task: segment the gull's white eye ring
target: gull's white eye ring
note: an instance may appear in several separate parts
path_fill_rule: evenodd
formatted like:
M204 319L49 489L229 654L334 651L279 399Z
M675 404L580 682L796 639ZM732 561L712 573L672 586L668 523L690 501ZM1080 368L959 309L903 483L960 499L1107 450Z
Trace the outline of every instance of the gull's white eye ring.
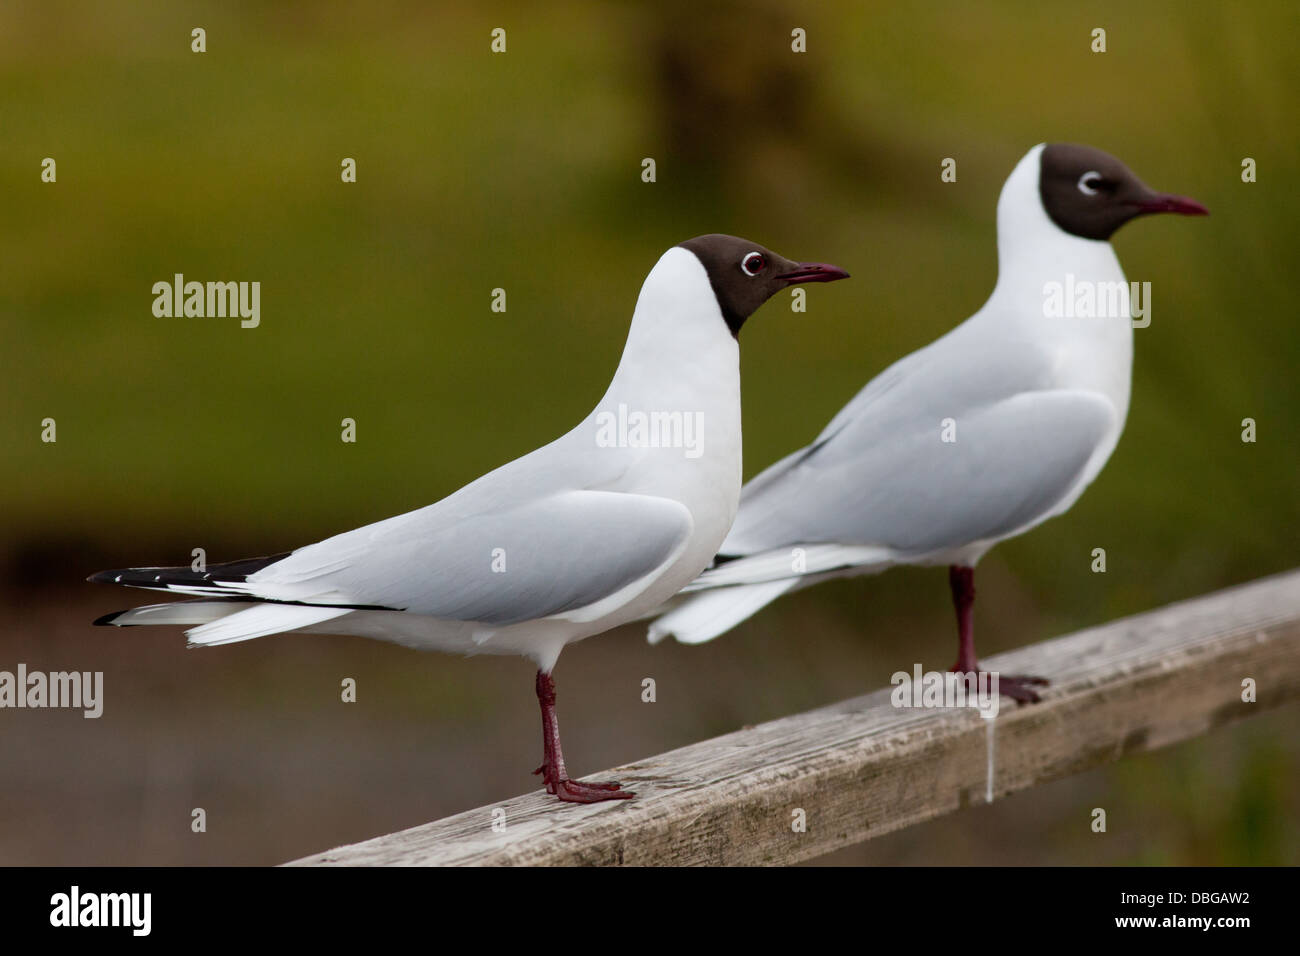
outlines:
M745 255L741 262L742 271L747 275L751 277L755 276L762 272L766 266L766 261L764 256L756 250Z
M1095 171L1088 171L1081 176L1077 184L1078 189L1083 193L1090 196L1098 194L1102 179L1101 175Z

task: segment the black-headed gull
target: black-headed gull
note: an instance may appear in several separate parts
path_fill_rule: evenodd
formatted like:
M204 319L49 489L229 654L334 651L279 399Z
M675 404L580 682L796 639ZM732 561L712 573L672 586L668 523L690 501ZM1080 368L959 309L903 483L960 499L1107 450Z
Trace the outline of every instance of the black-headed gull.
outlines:
M214 646L288 631L353 634L425 649L461 653L520 654L535 661L544 737L543 777L548 791L565 801L584 802L631 797L615 783L581 783L569 778L562 755L551 672L564 645L646 615L698 575L713 558L736 514L741 484L741 417L737 334L744 321L772 295L795 284L845 279L848 273L831 265L792 262L751 241L709 234L682 243L663 254L642 285L623 355L607 391L591 414L563 437L486 475L430 506L341 534L286 554L210 566L202 572L183 566L102 571L90 580L200 596L194 600L135 608L98 619L100 625L185 625L190 646Z
M955 672L977 672L972 622L974 566L991 547L1067 510L1101 470L1119 439L1128 409L1133 348L1130 291L1108 238L1129 219L1152 213L1206 214L1196 201L1151 191L1120 160L1089 146L1040 143L1021 160L1003 186L997 209L998 279L981 310L935 342L893 364L863 388L812 443L770 467L744 486L738 517L714 564L649 629L652 643L671 633L685 643L702 643L728 630L783 594L828 578L874 573L899 564L948 565L960 636ZM1000 690L1020 702L1036 701L1043 678L1001 676Z

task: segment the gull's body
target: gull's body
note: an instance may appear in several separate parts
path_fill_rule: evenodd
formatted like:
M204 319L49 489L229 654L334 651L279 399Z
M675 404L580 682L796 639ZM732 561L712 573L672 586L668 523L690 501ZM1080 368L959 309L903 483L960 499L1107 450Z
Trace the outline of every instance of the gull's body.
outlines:
M1044 147L1038 145L1023 158L1006 182L998 204L998 280L985 306L946 335L892 365L860 391L811 444L770 467L745 486L737 519L720 552L720 561L687 590L692 591L651 626L652 641L671 633L692 644L716 637L784 593L833 577L875 573L898 564L950 565L963 635L958 670L976 668L969 618L974 565L990 548L1068 510L1099 473L1119 441L1129 407L1133 336L1126 284L1119 314L1071 318L1045 315L1045 284L1057 282L1106 288L1127 282L1110 242L1069 231L1099 232L1068 211L1054 219L1040 181Z
M304 602L312 607L279 606L238 610L188 634L194 644L223 643L290 629L369 636L423 649L457 653L520 654L549 671L565 644L613 628L664 601L707 566L734 518L739 496L741 450L738 343L721 320L703 268L689 251L674 247L654 266L638 301L624 355L604 397L580 424L553 442L500 467L432 505L309 545L220 591L225 594L245 592L265 600ZM596 416L622 403L634 408L692 409L702 412L704 455L688 460L680 448L598 447ZM329 612L338 616L297 628L275 627ZM269 619L243 628L239 619L255 612ZM349 610L339 605L398 609Z
M743 240L713 235L690 241L665 252L643 284L622 358L606 393L589 417L559 439L495 470L435 504L306 546L290 554L212 567L203 573L184 568L147 568L102 572L91 579L195 595L201 599L123 611L96 622L115 625L184 624L191 646L231 643L288 631L353 634L425 649L462 653L518 654L536 661L545 732L547 788L566 799L604 799L617 789L568 781L560 754L550 673L564 645L646 615L687 584L711 561L735 516L742 481L738 330L745 317L778 289L803 281L829 281L846 275L833 267L793 263ZM687 455L682 447L641 447L600 442L600 418L622 408L698 415L697 455ZM772 263L768 275L741 274L739 262L759 253Z

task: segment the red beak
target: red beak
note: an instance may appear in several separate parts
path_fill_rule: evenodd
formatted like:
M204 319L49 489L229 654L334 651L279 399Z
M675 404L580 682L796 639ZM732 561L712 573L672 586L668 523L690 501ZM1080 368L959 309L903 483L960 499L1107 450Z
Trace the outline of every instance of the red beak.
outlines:
M830 282L850 277L846 271L836 266L823 263L800 263L795 270L776 276L790 285L813 282Z
M1134 203L1142 214L1156 213L1176 213L1186 215L1208 215L1209 211L1200 203L1190 198L1166 194L1156 194L1151 198Z

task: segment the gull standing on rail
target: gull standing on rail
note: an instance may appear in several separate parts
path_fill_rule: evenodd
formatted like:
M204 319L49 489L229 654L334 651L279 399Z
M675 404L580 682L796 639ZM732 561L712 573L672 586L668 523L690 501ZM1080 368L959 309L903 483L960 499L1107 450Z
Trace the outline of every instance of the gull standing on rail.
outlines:
M774 294L795 284L846 279L848 273L828 264L792 262L746 239L708 234L682 243L663 254L642 286L621 360L601 403L576 428L547 445L489 473L436 503L284 554L215 565L201 573L182 566L101 571L89 580L195 595L199 599L130 609L100 618L99 625L185 625L190 646L213 646L288 632L351 634L452 653L520 654L535 661L545 746L541 773L548 792L570 803L632 797L616 783L584 783L569 778L560 745L552 670L564 645L645 616L697 576L713 558L736 514L741 484L741 430L738 333L745 320Z
M1194 200L1154 192L1116 158L1089 146L1040 143L1021 160L1004 185L997 207L998 282L980 311L936 341L892 365L865 386L811 444L771 466L744 486L739 513L715 563L649 627L652 643L671 633L684 643L701 643L725 632L783 594L825 579L875 573L899 564L946 565L958 622L959 650L954 672L978 672L972 621L975 564L991 547L1067 510L1100 471L1118 442L1128 410L1133 346L1129 288L1108 238L1128 220L1150 213L1207 214ZM1000 676L1000 691L1022 703L1036 701L1043 678Z

